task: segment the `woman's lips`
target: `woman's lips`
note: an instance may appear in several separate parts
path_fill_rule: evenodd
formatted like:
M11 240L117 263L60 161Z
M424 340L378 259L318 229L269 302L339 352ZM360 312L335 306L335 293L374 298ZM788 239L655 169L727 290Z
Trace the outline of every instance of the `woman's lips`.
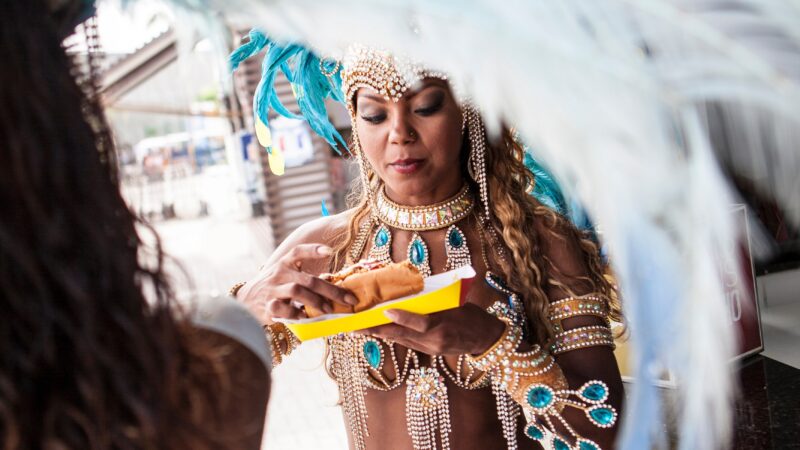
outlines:
M410 174L416 172L424 164L425 160L421 159L404 159L400 160L397 160L388 165L397 172L401 174Z

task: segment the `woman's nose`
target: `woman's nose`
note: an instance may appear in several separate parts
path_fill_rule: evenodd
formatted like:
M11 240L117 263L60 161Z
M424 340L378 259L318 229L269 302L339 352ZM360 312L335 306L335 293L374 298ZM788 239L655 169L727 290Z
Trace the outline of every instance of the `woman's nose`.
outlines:
M389 137L390 143L398 145L407 145L416 142L417 134L413 127L409 122L407 114L403 111L399 111L393 115Z

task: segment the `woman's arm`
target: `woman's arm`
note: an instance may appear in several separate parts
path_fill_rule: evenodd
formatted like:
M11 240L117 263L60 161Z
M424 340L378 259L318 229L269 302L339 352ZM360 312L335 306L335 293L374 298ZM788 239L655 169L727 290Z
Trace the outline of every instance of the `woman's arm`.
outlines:
M556 228L554 233L544 230L539 230L544 242L542 247L552 266L549 270L551 281L546 287L545 292L551 303L551 311L559 311L561 316L572 316L561 320L555 319L556 333L568 336L567 332L581 328L598 333L611 335L607 319L607 311L599 304L604 303L607 309L607 298L597 294L600 301L567 299L592 297L597 288L588 281L590 277L589 266L577 240L565 224ZM601 338L589 339L580 337L565 345L579 346L588 345L583 348L570 349L564 346L551 350L570 387L576 389L590 380L600 380L608 386L609 396L606 402L620 412L623 405L624 391L619 369L613 351L613 343ZM564 417L577 433L594 441L606 450L612 448L619 427L599 428L590 422L583 411L567 407L563 413ZM577 304L592 305L581 314L580 308L564 313L565 307L558 308L558 304L565 306ZM568 341L571 337L562 340Z
M238 289L235 295L236 299L246 306L264 326L273 356L273 366L280 364L284 357L288 356L299 343L286 326L274 320L279 318L294 319L306 317L304 307L310 307L327 312L333 311L331 302L347 305L357 304L357 299L350 292L316 277L326 270L331 253L330 247L339 232L344 230L347 224L348 216L346 212L339 215L317 219L302 226L292 233L279 245L259 272Z

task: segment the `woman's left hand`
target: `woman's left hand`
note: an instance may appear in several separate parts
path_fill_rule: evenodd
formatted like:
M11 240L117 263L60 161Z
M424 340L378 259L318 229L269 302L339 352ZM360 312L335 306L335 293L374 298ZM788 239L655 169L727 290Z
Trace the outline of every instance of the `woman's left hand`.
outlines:
M391 340L399 344L424 353L434 355L481 354L490 348L501 336L505 328L505 324L475 304L467 303L460 307L426 315L422 315L396 309L386 310L385 314L393 323L363 330L359 332Z

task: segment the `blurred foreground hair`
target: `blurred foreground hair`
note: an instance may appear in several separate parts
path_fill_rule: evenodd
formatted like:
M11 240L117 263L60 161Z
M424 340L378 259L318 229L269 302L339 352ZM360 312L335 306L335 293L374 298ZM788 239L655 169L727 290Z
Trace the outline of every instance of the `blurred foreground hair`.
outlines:
M213 346L195 332L171 305L172 294L161 267L163 258L157 238L146 267L139 258L146 249L137 231L137 219L124 203L119 190L114 149L94 87L95 65L91 57L79 65L66 54L59 31L64 26L55 22L43 0L4 1L0 21L0 265L0 417L0 449L188 449L223 448L214 420L227 380Z

